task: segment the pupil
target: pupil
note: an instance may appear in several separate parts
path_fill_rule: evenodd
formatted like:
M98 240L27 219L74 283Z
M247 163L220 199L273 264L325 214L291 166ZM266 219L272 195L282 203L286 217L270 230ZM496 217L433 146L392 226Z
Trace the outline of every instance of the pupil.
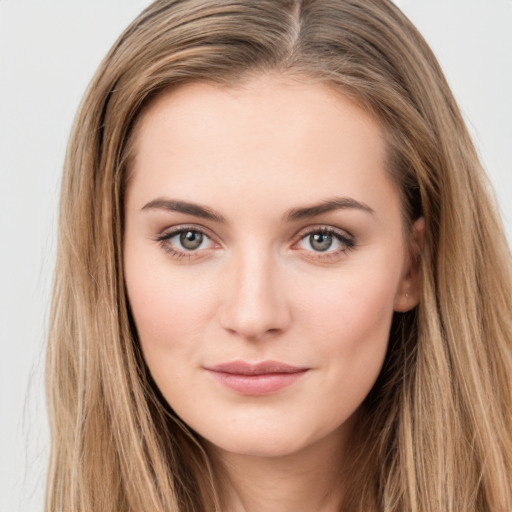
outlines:
M191 250L197 249L201 244L203 240L203 234L193 231L189 231L181 233L180 238L180 242L182 246L186 249Z
M317 233L310 236L310 241L312 248L318 251L325 251L331 247L332 243L332 235L328 234Z

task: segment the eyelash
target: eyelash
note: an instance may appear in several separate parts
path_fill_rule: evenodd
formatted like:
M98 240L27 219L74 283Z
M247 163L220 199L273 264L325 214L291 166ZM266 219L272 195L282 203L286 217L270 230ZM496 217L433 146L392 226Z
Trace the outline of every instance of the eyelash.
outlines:
M347 232L328 226L312 226L294 236L299 238L293 243L292 248L296 246L309 237L313 235L326 235L334 237L343 247L333 251L317 251L304 249L304 251L310 253L307 258L321 260L336 259L341 257L356 247L355 239ZM208 234L203 228L196 226L181 226L161 234L155 239L163 249L174 258L178 260L186 259L190 260L202 257L200 250L176 250L169 242L174 236L189 232L198 233L209 240L213 243L213 237Z
M189 251L183 250L183 251L173 248L169 241L174 237L181 234L189 232L199 233L199 234L213 242L212 237L203 229L196 226L181 226L161 234L155 239L164 250L174 258L178 260L186 259L189 260L195 259L201 256L200 251L191 250Z
M330 226L312 226L298 233L298 241L292 245L296 246L301 242L313 235L324 235L333 236L342 247L336 250L323 252L322 251L304 250L309 253L307 258L316 259L324 261L328 260L341 258L356 247L356 243L354 237L347 232Z

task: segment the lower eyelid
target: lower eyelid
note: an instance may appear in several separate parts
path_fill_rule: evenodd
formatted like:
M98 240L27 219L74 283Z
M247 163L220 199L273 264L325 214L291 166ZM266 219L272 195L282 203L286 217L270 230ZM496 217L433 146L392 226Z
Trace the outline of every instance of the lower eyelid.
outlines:
M158 241L159 245L163 251L170 255L173 259L180 260L199 260L206 256L204 253L207 249L193 251L181 250L172 246L166 239Z

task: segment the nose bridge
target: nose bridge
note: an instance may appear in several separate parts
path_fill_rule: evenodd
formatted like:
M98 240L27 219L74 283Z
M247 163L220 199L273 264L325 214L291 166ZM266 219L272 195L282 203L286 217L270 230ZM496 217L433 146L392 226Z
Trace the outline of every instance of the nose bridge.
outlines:
M224 328L247 339L257 339L271 332L275 333L283 330L287 327L289 320L289 313L283 289L278 287L279 280L279 271L275 255L268 249L259 248L254 244L249 243L234 252L230 270L227 277L228 281L223 306L222 323Z

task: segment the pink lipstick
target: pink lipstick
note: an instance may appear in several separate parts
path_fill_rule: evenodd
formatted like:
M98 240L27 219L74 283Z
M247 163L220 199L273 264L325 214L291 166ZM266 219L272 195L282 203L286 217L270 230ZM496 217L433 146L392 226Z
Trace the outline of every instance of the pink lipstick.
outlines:
M259 396L274 393L292 384L301 378L309 370L308 368L292 366L278 361L266 361L254 364L243 361L233 361L205 368L220 384L236 392L244 395Z

